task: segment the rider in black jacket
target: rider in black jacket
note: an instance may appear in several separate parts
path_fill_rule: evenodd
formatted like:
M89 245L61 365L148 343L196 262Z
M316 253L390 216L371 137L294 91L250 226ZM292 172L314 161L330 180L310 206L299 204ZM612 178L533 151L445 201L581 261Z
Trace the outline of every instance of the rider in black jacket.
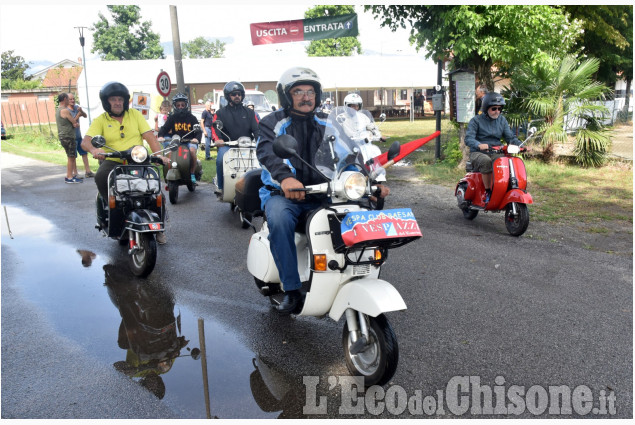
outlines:
M163 126L159 129L159 141L163 141L166 135L172 136L177 135L182 137L190 133L199 122L193 114L188 111L188 105L189 101L187 96L181 93L177 93L173 99L174 112L168 118ZM196 185L195 171L197 163L197 153L198 143L201 139L202 132L200 129L191 133L188 137L192 141L189 143L190 157L190 169L192 182Z
M232 141L236 140L240 137L249 137L254 140L258 138L258 119L253 111L242 104L245 97L245 91L244 87L240 82L232 81L226 84L223 90L227 105L218 110L214 117L214 121L220 120L223 124L221 131L214 131L216 137L214 141L218 149L217 157L216 161L218 194L222 193L224 184L223 177L223 157L229 147L224 145L224 141Z

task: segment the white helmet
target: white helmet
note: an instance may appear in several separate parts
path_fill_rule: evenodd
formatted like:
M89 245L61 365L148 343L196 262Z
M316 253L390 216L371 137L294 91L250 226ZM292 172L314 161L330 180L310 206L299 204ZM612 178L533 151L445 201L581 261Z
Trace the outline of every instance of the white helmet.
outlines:
M344 104L349 107L353 104L358 104L361 111L363 104L362 97L355 93L352 93L347 95L344 99Z
M327 98L326 101L328 103L332 102L331 101L331 98Z

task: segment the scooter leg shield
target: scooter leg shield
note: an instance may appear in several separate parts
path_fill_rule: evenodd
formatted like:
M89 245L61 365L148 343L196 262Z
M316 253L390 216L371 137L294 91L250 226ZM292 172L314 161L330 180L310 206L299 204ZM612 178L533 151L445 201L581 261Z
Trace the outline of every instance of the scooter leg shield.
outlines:
M169 169L165 177L166 182L167 181L176 181L181 179L181 176L179 171L178 168L172 168L170 169Z
M352 281L343 286L336 296L330 311L329 315L333 320L338 321L348 307L370 316L375 317L382 313L393 311L405 310L407 308L405 303L399 292L389 283L383 280L372 278L367 278Z

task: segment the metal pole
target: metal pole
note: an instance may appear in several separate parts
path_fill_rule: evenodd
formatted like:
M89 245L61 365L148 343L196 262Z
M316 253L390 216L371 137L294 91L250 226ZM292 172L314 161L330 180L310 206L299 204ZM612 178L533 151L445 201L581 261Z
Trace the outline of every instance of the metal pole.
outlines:
M181 93L185 93L185 88L183 71L182 60L180 37L179 33L177 11L176 6L170 5L170 12L172 31L173 44L175 67L177 82L177 90Z
M87 69L84 49L85 39L83 35L83 29L87 27L74 27L79 29L80 38L79 38L82 49L83 65L84 69L85 81L86 90L87 110L90 125L92 122L90 110L89 94L88 90L87 75Z
M437 85L441 88L440 93L443 93L442 84L442 61L440 60L438 61L437 78ZM435 159L440 159L441 142L441 138L439 134L436 141ZM439 131L441 130L441 112L439 109L436 113L436 130Z

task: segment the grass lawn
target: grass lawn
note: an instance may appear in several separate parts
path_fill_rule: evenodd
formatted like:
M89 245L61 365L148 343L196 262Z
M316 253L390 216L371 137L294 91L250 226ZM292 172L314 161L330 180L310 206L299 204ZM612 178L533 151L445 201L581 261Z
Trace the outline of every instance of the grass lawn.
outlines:
M591 224L596 223L596 228L599 233L614 220L624 221L632 223L633 213L633 178L632 163L615 161L601 168L586 169L560 162L547 164L535 159L527 159L526 164L529 180L528 189L534 200L532 207L532 220L547 222L565 222L573 220ZM8 139L2 141L2 150L12 153L62 165L66 165L66 156L57 139L41 133L13 134L10 130ZM408 157L426 182L453 188L465 172L461 169L434 159L436 139ZM412 123L407 120L392 120L382 123L380 127L388 142L380 147L385 151L394 140L404 142L427 136L435 131L436 121L432 116L416 120ZM211 182L216 172L215 162L216 150L212 149L213 160L204 162L204 149L199 149L198 156L203 166L203 181ZM442 132L441 141L443 146L455 131L445 118L442 122ZM97 170L97 161L89 156L91 168ZM83 163L78 158L79 173L83 175Z

